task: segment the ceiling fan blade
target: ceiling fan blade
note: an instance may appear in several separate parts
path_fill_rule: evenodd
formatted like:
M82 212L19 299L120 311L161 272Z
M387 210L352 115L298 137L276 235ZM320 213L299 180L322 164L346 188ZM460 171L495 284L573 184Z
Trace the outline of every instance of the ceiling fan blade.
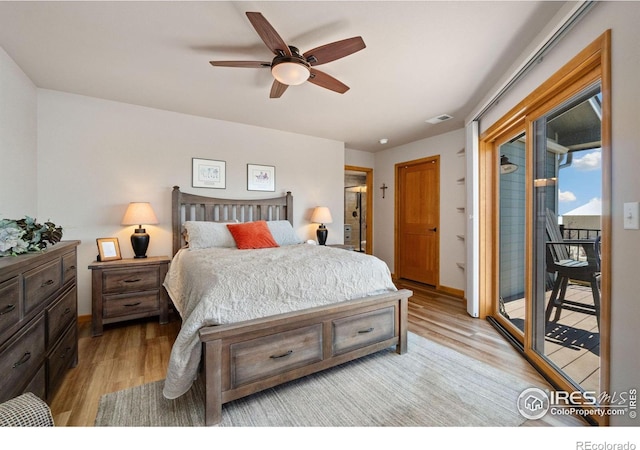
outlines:
M255 61L209 61L212 66L230 67L249 68L267 68L271 67L271 62Z
M312 68L310 77L309 77L308 81L316 85L342 94L351 89L343 83L331 76L327 74L316 69Z
M245 12L248 18L256 31L266 45L274 54L279 55L282 51L286 56L291 56L291 51L288 46L262 14L258 12Z
M347 56L363 49L366 47L362 37L358 36L317 47L304 53L304 58L313 66L327 63Z
M284 92L285 92L288 87L288 85L281 83L278 80L274 80L271 90L270 94L270 98L280 98Z

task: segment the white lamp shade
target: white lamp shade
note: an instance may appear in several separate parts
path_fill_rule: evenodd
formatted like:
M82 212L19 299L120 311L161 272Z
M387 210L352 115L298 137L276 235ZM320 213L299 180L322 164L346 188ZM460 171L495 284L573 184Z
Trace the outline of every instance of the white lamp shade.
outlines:
M327 207L321 206L315 208L311 218L311 222L316 223L324 224L328 223L332 223L332 217L330 211Z
M129 205L122 220L121 225L138 225L157 224L158 220L149 202L131 202Z
M301 64L293 62L282 62L272 67L272 75L281 83L288 85L299 85L305 82L310 77L310 72L308 68Z

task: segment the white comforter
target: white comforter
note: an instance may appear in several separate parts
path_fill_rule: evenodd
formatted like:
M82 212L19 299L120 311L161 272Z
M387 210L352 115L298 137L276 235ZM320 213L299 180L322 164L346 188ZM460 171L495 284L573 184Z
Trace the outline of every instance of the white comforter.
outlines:
M197 370L201 355L201 348L198 332L203 326L238 322L332 303L397 290L392 282L389 269L384 262L370 255L323 246L299 244L274 248L251 250L220 248L193 250L183 249L178 252L172 262L164 284L183 321L181 330L173 346L163 392L165 398L174 399L188 391L197 375Z

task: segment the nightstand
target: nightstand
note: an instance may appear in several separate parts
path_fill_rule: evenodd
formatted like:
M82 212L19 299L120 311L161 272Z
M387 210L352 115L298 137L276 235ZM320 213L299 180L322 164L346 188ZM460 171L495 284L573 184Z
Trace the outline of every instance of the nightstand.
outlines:
M123 259L114 261L99 262L95 261L87 267L92 270L92 336L102 335L104 325L145 317L158 316L161 324L168 323L168 294L162 285L171 259L165 255L155 257Z
M331 247L343 249L351 251L355 251L353 250L355 249L353 245L345 244L329 244L328 247Z

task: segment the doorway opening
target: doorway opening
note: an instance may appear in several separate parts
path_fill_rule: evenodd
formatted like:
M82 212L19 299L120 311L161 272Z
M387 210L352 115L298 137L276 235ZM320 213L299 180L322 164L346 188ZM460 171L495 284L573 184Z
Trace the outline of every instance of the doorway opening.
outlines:
M346 166L344 180L344 244L353 247L353 250L369 254L372 254L372 196L373 170L369 168Z

